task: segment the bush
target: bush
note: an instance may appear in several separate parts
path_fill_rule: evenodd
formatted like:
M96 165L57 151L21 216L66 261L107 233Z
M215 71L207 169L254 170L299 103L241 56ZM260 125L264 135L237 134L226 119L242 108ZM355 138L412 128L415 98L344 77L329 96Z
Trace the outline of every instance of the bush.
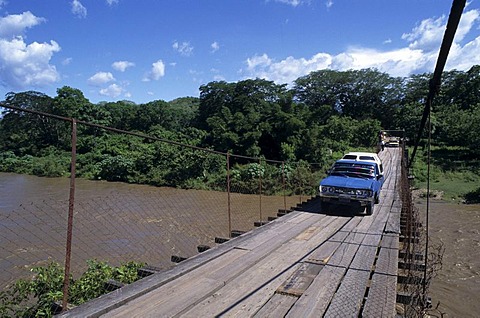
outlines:
M54 313L52 310L53 303L63 300L63 286L64 270L57 262L52 262L43 267L35 267L31 270L34 274L31 279L20 279L7 289L0 293L0 317L52 317ZM131 283L139 279L137 273L139 268L143 267L146 264L135 262L129 262L117 267L113 267L105 262L94 260L87 260L88 268L81 277L75 280L70 276L69 291L69 303L78 305L107 293L105 284L108 280L113 279L122 283L127 284Z
M467 193L466 193L464 197L465 199L465 203L469 204L473 204L480 203L480 187L475 190Z

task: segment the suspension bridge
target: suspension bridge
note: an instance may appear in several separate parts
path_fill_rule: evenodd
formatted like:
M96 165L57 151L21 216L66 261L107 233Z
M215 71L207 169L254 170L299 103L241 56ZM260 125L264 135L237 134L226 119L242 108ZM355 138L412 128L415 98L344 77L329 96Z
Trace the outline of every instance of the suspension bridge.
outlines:
M281 216L266 224L183 261L170 270L153 274L139 281L63 313L60 317L396 317L398 303L403 303L402 294L398 292L404 266L401 256L405 254L405 242L409 242L413 237L405 237L402 212L401 185L402 148L387 148L379 154L385 166L385 180L379 204L375 205L373 216L353 215L348 209L339 207L334 211L327 213L322 212L318 200L314 198L290 211L279 211Z

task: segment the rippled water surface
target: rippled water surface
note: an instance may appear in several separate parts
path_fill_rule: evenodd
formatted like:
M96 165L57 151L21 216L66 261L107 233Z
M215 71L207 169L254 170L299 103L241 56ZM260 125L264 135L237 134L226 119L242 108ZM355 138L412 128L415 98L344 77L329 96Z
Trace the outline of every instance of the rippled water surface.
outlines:
M480 317L480 205L468 205L444 202L432 200L430 204L429 223L430 243L435 244L443 243L445 249L441 270L433 281L430 290L430 294L434 308L439 303L438 311L432 313L437 314L443 313L445 317ZM427 205L422 200L415 203L423 216Z
M76 184L73 224L72 255L72 269L75 274L84 271L88 259L104 260L116 265L122 262L134 260L165 269L174 265L171 261L171 256L191 257L198 254L197 247L201 245L215 246L215 237L229 237L230 230L248 231L254 228L255 222L276 216L279 208L295 206L301 200L297 197L265 196L232 193L228 202L226 192L214 191L190 190L77 179ZM20 277L30 276L32 266L42 266L52 261L63 264L65 259L67 218L70 180L66 178L43 178L25 175L0 173L0 289Z

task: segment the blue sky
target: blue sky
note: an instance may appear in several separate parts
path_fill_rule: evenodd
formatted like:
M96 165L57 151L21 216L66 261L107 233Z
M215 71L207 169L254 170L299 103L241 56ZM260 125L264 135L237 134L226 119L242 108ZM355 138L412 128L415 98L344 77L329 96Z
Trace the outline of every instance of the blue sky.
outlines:
M80 89L91 102L126 100L143 103L159 99L169 101L179 97L199 96L199 86L215 81L235 82L250 78L264 78L280 84L290 84L299 77L321 69L347 70L371 67L395 76L405 76L418 73L433 72L452 2L435 0L164 0L0 0L0 100L4 99L6 93L36 90L54 97L58 88L68 86ZM465 8L445 70L468 70L472 65L480 64L480 0L471 0Z

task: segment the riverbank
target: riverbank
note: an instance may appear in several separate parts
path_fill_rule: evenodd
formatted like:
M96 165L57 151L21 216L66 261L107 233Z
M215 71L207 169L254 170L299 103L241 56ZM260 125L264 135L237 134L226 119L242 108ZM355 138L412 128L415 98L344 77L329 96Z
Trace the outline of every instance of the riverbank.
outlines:
M480 303L478 299L480 292L480 260L477 255L480 244L480 204L468 205L432 199L429 203L429 236L430 244L443 244L445 250L442 263L442 268L432 282L429 295L432 299L433 308L439 308L432 312L433 316L448 318L449 317L477 317L480 310ZM426 200L418 198L414 202L420 213L422 223L425 225Z

